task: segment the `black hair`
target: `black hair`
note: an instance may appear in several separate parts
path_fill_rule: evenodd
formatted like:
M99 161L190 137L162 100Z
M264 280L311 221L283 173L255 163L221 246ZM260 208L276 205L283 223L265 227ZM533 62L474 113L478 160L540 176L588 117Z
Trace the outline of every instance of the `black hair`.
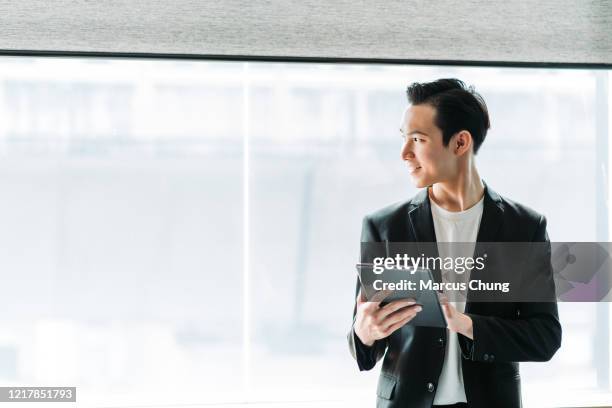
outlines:
M467 87L463 81L453 78L448 79L439 79L433 82L413 83L407 88L408 101L413 105L429 104L436 110L435 121L436 126L442 130L444 146L448 146L453 135L463 130L469 131L473 139L474 153L477 153L486 136L490 123L488 112L485 102L481 95L476 92L473 87Z

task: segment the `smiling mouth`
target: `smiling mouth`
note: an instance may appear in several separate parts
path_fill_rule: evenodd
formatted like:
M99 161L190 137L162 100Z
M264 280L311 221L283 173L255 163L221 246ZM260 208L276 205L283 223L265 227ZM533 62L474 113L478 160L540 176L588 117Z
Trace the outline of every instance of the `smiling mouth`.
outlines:
M412 174L419 170L420 169L422 168L419 166L414 168L409 169L410 174Z

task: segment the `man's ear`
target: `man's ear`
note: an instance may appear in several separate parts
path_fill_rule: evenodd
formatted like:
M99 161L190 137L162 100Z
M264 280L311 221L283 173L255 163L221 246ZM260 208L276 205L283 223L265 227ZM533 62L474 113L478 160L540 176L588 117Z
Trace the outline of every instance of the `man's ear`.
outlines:
M462 155L471 150L473 141L470 132L466 130L463 130L455 134L454 141L454 152L459 155Z

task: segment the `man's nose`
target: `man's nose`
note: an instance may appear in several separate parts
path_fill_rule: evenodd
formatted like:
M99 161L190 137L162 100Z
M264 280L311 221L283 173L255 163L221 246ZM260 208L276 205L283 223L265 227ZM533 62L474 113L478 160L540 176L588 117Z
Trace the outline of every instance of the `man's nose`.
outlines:
M408 137L404 142L401 152L401 156L402 160L406 160L413 159L414 157L412 140Z

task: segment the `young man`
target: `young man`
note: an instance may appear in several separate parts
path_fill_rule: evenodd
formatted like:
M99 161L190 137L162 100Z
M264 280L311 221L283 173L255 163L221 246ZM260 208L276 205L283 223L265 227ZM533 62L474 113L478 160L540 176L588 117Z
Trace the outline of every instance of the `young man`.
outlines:
M447 329L416 327L407 324L422 308L407 300L395 301L382 306L376 301L366 302L358 292L354 313L354 323L348 337L350 350L361 370L369 370L384 356L377 392L377 407L429 408L433 406L460 407L521 407L518 361L548 361L561 345L561 330L555 302L475 303L444 303L443 309L448 325ZM387 207L364 218L361 242L548 242L545 218L531 209L500 196L482 181L474 160L490 126L487 108L481 96L458 79L441 79L430 83L414 83L407 90L409 106L405 113L401 130L404 141L401 155L415 184L424 189L409 201ZM548 290L554 290L549 259L544 264Z

